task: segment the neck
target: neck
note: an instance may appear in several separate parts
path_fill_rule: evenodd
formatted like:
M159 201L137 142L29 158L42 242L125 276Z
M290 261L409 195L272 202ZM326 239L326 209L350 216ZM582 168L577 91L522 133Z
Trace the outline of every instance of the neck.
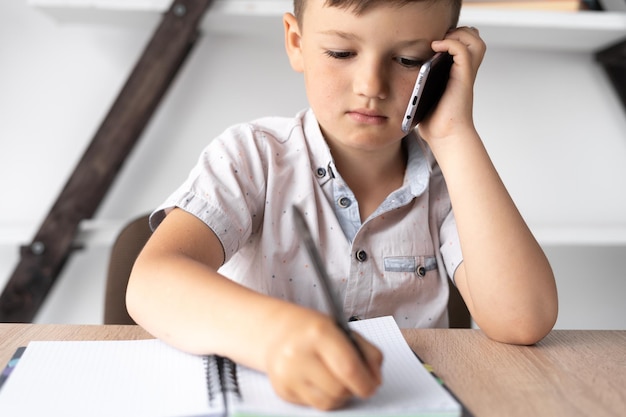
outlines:
M403 144L399 142L388 148L374 151L331 149L335 163L339 172L344 180L353 192L359 204L362 222L380 205L389 194L397 189L403 184L406 167L406 151Z

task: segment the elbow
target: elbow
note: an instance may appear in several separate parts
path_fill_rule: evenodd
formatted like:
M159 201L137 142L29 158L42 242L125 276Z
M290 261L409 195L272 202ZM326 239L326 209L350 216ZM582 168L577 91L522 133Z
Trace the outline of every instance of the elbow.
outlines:
M558 296L554 279L552 275L542 281L548 285L536 286L534 291L520 294L516 297L511 297L506 300L499 300L497 314L492 308L488 320L486 316L484 332L491 339L508 344L521 345L534 345L548 335L556 323L558 315Z
M558 309L557 304L534 314L526 314L501 320L497 323L493 323L483 329L483 332L491 339L502 343L527 346L536 344L549 334L556 322L558 314Z
M501 315L497 320L492 320L485 324L485 328L478 325L489 338L498 342L516 345L530 346L536 344L549 334L552 330L556 322L558 314L558 304L555 298L555 300L542 306L542 308L535 308L512 314Z
M140 324L141 311L145 308L145 299L146 289L142 287L141 278L137 276L137 265L135 264L129 278L126 289L125 298L126 309L129 315L136 323Z
M553 325L533 326L519 326L519 325L514 328L499 332L485 332L489 338L497 342L515 345L529 346L537 343L547 336L552 329Z
M130 279L127 286L125 296L125 302L127 311L130 317L137 323L137 306L138 302L132 279Z
M125 298L126 308L129 315L137 323L137 302L130 281L126 291Z

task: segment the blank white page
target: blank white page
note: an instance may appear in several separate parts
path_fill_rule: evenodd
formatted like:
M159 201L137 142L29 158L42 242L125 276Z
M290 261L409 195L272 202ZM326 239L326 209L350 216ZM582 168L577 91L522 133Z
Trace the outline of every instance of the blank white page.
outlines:
M202 357L187 354L173 348L158 340L138 340L132 341L69 341L31 342L8 379L0 390L0 416L22 417L43 416L84 417L186 417L210 415L206 376ZM221 415L223 410L218 409L216 415Z

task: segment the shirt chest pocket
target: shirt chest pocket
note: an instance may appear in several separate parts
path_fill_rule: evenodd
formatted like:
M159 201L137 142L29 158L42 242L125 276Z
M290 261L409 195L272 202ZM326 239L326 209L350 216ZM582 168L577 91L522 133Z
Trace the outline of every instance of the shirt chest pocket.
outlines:
M391 272L412 273L416 274L419 278L423 278L427 272L435 270L438 268L436 259L434 256L430 257L424 256L395 256L391 257L384 257L384 268L385 272Z

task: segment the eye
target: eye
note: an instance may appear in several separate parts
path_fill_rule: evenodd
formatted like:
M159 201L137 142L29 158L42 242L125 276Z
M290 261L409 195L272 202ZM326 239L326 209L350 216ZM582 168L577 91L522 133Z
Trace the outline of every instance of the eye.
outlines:
M415 68L419 67L425 62L421 60L404 57L398 57L394 59L401 65L407 68Z
M328 50L324 53L328 56L335 59L346 59L351 57L354 56L354 52L344 51L336 51Z

